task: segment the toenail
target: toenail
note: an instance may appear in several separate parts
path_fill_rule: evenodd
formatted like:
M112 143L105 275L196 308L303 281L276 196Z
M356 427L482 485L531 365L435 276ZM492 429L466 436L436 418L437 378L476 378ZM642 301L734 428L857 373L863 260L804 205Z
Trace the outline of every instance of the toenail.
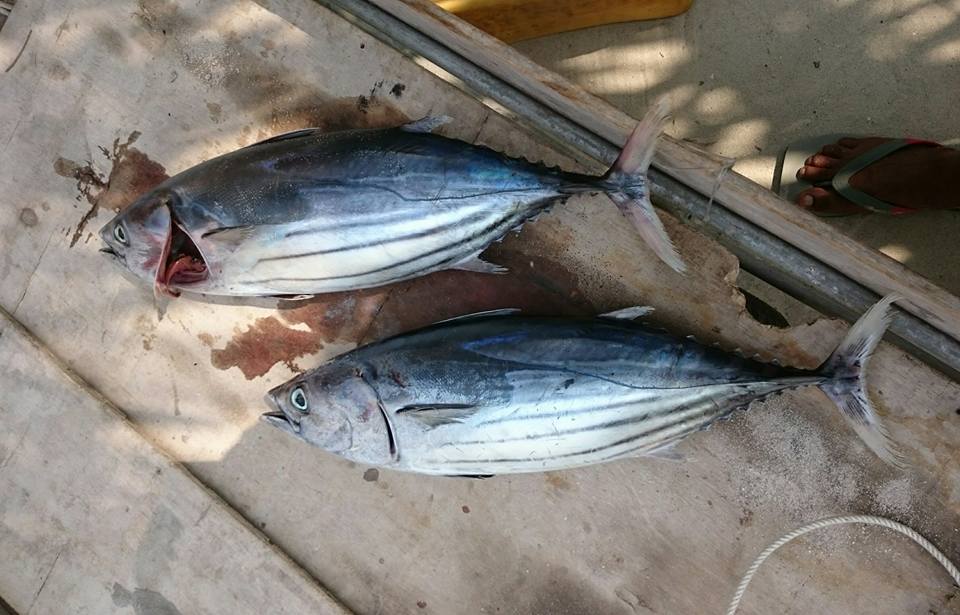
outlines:
M809 195L805 195L800 199L799 203L801 206L808 207L812 206L814 201L813 197Z

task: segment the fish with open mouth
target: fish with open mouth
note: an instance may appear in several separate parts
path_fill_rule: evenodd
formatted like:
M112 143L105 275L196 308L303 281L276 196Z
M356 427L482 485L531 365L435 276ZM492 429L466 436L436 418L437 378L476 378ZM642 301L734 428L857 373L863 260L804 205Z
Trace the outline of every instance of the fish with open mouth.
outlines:
M353 350L268 392L267 402L274 410L263 415L266 421L301 440L358 463L433 475L479 476L564 469L630 457L667 454L674 444L735 411L776 393L809 386L819 388L836 406L871 450L895 466L901 462L866 393L866 362L887 329L894 295L879 301L854 324L841 344L818 369L803 370L759 362L649 328L631 320L639 312L636 308L592 319L561 319L490 313L458 318Z
M478 257L487 246L555 204L579 193L604 192L611 198L662 260L680 272L684 267L649 200L646 172L668 110L662 100L640 121L611 170L601 177L564 172L432 133L442 120L432 117L396 128L351 130L328 133L306 129L280 135L202 163L173 176L145 194L102 228L103 251L153 287L158 295L178 295L181 291L232 296L297 296L381 286L449 268L496 273L506 270Z

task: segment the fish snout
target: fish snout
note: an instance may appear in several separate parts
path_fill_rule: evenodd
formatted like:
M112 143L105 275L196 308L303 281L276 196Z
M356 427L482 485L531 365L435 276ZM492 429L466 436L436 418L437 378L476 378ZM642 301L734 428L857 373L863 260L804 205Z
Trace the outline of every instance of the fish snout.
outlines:
M274 426L286 431L296 434L300 434L300 428L299 419L294 419L282 408L271 392L265 395L264 399L267 405L272 411L261 414L261 419Z

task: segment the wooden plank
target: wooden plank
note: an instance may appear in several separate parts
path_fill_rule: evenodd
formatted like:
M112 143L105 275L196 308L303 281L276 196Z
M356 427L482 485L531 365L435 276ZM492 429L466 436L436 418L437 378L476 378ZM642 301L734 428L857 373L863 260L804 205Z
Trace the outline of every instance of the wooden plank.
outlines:
M302 570L175 461L145 441L118 410L71 374L4 310L0 309L0 362L5 368L0 394L0 546L0 593L16 612L34 614L74 612L105 613L132 607L135 613L274 613L347 615L347 611Z
M960 300L886 255L861 245L827 224L739 174L730 171L717 183L725 163L694 146L665 135L658 145L655 165L661 170L701 193L714 195L717 202L878 293L899 292L905 299L901 305L935 327L960 341ZM554 73L541 67L487 34L443 10L428 0L368 0L373 4L411 25L544 104L612 143L622 145L635 124L635 120Z
M588 3L576 0L434 0L439 6L501 40L509 42L606 24L663 18L679 14L689 9L693 0L595 0Z

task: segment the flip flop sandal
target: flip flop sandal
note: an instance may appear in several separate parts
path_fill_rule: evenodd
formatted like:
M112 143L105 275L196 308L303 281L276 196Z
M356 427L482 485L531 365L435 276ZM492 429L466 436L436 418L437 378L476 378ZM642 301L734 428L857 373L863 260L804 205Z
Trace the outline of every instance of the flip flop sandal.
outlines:
M831 134L799 141L787 147L778 159L774 174L772 190L793 203L802 191L815 186L831 189L856 205L869 212L891 215L901 215L919 210L893 205L853 187L849 183L851 177L875 162L903 148L915 145L941 145L932 141L911 138L895 139L877 146L850 160L840 168L831 180L813 183L796 178L796 173L804 164L806 159L819 152L823 146L834 143L843 138L856 136L848 134ZM819 217L840 217L852 215L858 212L842 213L812 212Z

